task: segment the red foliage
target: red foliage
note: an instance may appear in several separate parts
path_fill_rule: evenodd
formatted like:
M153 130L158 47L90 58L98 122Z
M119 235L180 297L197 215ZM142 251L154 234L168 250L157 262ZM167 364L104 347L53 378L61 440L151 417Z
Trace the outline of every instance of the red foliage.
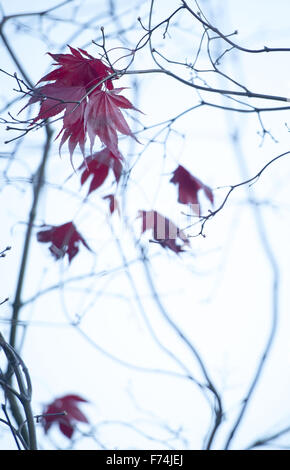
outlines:
M112 69L104 64L101 60L95 58L80 48L78 50L68 45L72 54L56 54L48 53L60 67L41 78L38 83L45 81L55 81L62 84L64 86L84 86L87 91L114 72ZM104 81L105 86L109 89L113 89L112 79L109 79ZM97 88L101 89L101 83Z
M159 243L163 248L167 248L173 251L177 254L184 251L184 246L189 245L189 241L187 238L185 233L180 229L171 221L167 218L163 216L156 211L139 211L139 217L142 217L142 233L148 230L152 230L153 235L153 239ZM182 244L177 244L177 241L182 242Z
M89 135L91 146L91 154L96 135L115 155L119 155L117 131L128 136L134 137L120 109L135 109L133 105L123 96L118 95L123 88L114 89L112 79L105 79L114 71L100 60L93 57L81 49L77 50L69 46L71 54L49 54L60 67L41 78L38 83L45 81L54 81L49 84L35 88L27 106L40 101L40 109L32 124L55 116L64 111L63 126L57 137L61 136L60 149L67 140L71 159L77 144L85 156L85 145L87 133Z
M107 177L109 172L110 167L112 169L117 183L119 181L122 171L123 164L122 163L122 158L120 154L116 157L108 148L104 148L104 149L86 158L82 164L79 169L83 169L83 172L81 176L81 184L83 185L91 175L92 177L88 193L89 194L96 189L101 186Z
M65 86L62 84L48 84L35 89L34 93L25 107L39 101L41 102L39 113L32 123L52 117L64 111L63 122L63 126L57 137L63 132L63 135L60 144L60 150L64 143L68 140L68 144L71 157L78 143L83 154L86 137L83 123L84 121L84 113L86 102L83 98L86 94L86 89L81 86Z
M98 90L91 94L85 110L84 121L85 128L90 139L92 149L97 134L101 141L114 155L118 154L118 140L117 131L125 135L131 136L137 140L132 133L127 123L122 114L120 108L137 110L125 97L119 94L124 88L119 88L110 91Z
M46 243L50 242L51 244L49 248L50 252L57 260L64 257L66 253L70 263L79 250L79 243L81 242L85 247L91 251L89 247L84 239L76 229L72 222L69 222L59 226L53 226L49 229L39 231L37 234L37 241Z
M58 424L60 430L66 437L71 438L74 432L75 428L75 422L77 421L85 423L88 423L88 419L78 407L79 402L86 402L88 401L77 395L66 395L56 399L50 404L46 406L43 412L43 415L52 415L50 416L43 416L42 423L46 434L54 423Z
M198 195L198 191L203 190L205 194L209 201L213 204L214 198L211 188L207 186L198 179L188 172L183 166L179 165L175 171L173 172L173 176L170 181L171 182L178 185L178 202L185 204L193 204L193 210L195 205L199 205Z

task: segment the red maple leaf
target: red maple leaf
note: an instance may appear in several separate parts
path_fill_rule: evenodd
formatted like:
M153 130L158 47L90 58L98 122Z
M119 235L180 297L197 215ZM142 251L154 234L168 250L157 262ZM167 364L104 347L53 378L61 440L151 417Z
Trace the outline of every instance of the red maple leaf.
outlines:
M33 119L32 123L55 116L60 113L68 107L70 112L73 110L69 108L79 108L79 103L86 94L86 89L81 86L68 86L64 87L63 84L48 84L34 89L33 94L27 104L23 109L27 106L40 101L40 109L38 115Z
M92 156L87 157L80 167L79 169L83 169L83 172L81 176L81 184L83 185L91 175L92 177L88 193L89 194L96 189L101 186L107 177L109 172L110 167L112 169L117 183L119 181L122 171L123 164L122 163L122 158L120 154L116 157L108 148L104 148L104 149L91 155Z
M132 137L137 140L131 131L120 109L133 109L139 111L125 97L119 94L124 88L120 88L109 91L103 90L96 90L90 95L88 103L86 107L84 119L85 123L85 129L90 139L92 149L97 134L101 141L115 156L119 153L118 148L118 141L117 130L121 133Z
M153 238L156 241L164 248L168 248L176 253L184 252L184 246L189 245L189 241L185 233L175 225L172 221L160 214L156 211L144 211L142 210L138 212L138 216L142 218L142 233L148 230L152 230ZM177 241L181 242L182 244L177 244Z
M89 247L84 239L76 229L75 225L71 222L69 222L59 226L50 226L51 228L44 230L39 231L37 234L37 241L45 243L51 242L49 249L51 253L57 260L64 257L67 253L69 262L75 257L79 250L79 243L81 242L87 249L91 251L90 247Z
M175 184L178 184L178 202L185 204L192 204L193 210L198 213L197 206L199 206L198 191L203 190L205 194L209 201L213 204L214 198L211 188L207 186L198 179L188 172L183 166L179 165L175 171L173 172L173 176L170 181Z
M77 421L85 423L88 423L88 419L78 407L79 402L86 402L88 401L77 395L66 395L56 399L50 404L45 407L43 414L42 423L46 434L54 423L58 424L60 430L64 435L70 439L74 433L75 427L75 422Z
M82 86L65 86L62 84L52 83L36 88L27 104L21 111L28 106L40 101L40 109L38 114L33 120L31 125L40 120L44 120L57 115L65 110L63 117L63 126L56 138L56 140L63 131L63 135L61 140L59 150L68 139L68 145L71 159L76 146L79 144L83 154L86 137L84 127L84 112L87 100L86 93L86 89Z
M84 86L88 92L93 86L98 84L100 81L105 80L103 82L108 89L113 89L112 79L104 80L104 79L114 72L112 69L104 64L101 60L95 58L82 49L76 49L68 45L72 54L56 54L48 53L60 67L41 78L38 83L45 81L55 81L58 83L62 83L63 86ZM102 85L101 84L97 87L100 89Z

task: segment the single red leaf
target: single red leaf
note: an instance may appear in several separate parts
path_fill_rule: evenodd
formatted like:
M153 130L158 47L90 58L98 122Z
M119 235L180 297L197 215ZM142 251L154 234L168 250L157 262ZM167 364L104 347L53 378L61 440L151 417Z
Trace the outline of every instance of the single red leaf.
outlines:
M87 418L81 410L76 406L70 406L69 416L76 420L80 422L88 423L88 419Z
M87 91L113 73L112 69L106 65L99 59L98 60L81 49L77 50L70 46L69 46L71 54L54 54L48 53L60 67L41 78L38 83L45 81L53 81L62 82L63 85L68 86L84 86ZM111 90L113 87L112 80L108 79L103 82L106 87ZM101 88L100 84L97 88ZM84 54L87 57L83 57Z
M173 175L170 181L171 182L178 185L178 202L185 204L192 204L193 209L197 214L200 211L196 209L198 205L199 207L198 191L203 190L208 200L213 204L214 202L214 198L213 193L210 187L206 185L201 181L197 178L188 172L183 166L179 165L173 173Z
M68 144L71 158L78 143L84 156L84 149L86 137L84 127L84 113L87 100L86 95L86 89L82 86L65 86L62 84L49 84L35 89L33 94L28 103L21 111L27 106L37 102L41 103L38 115L33 119L32 124L40 120L45 120L58 114L64 111L63 122L63 126L56 139L63 133L59 149L61 150L62 145L68 140Z
M57 260L64 257L67 253L69 262L75 257L79 250L79 243L82 243L87 249L91 251L90 247L89 247L84 239L76 229L74 224L71 222L58 226L50 226L51 228L39 231L37 234L37 240L40 242L46 243L50 242L51 244L49 248L50 252Z
M83 185L90 176L92 175L92 177L88 192L88 195L93 191L100 187L104 182L108 175L109 171L109 167L105 165L98 162L90 162L87 168L85 168L81 176L81 184Z
M132 137L137 140L133 133L131 131L122 113L120 108L137 110L125 97L117 95L121 89L111 90L112 91L98 90L94 91L89 97L88 103L85 110L84 119L85 130L88 134L91 144L91 150L92 150L96 136L98 136L103 144L115 155L119 154L118 145L118 140L117 131L121 133Z
M153 239L159 243L163 248L167 248L177 253L183 252L184 245L189 245L189 241L185 233L178 227L169 219L160 214L156 211L146 211L140 210L138 213L138 217L142 217L142 233L148 230L151 230L153 235ZM177 244L177 241L181 242L181 244Z
M47 433L53 423L53 422L58 421L60 417L59 413L60 413L59 409L55 403L51 403L53 404L48 405L43 412L43 414L48 415L44 417L42 422L45 432L46 433Z
M83 185L91 175L92 177L88 193L89 194L96 189L101 186L107 177L110 168L112 169L117 183L118 183L121 175L123 166L122 162L123 158L120 153L116 157L108 148L104 148L104 149L91 155L92 156L87 157L80 167L79 169L83 169L83 172L81 176L81 184Z
M28 106L37 102L40 102L41 106L38 115L33 119L33 123L37 122L38 120L47 119L54 116L58 114L64 110L66 105L63 98L63 86L56 86L53 84L48 84L34 89L33 93L28 102L20 112Z
M77 421L85 423L89 422L87 418L83 413L78 407L78 402L86 402L88 401L77 395L66 395L55 399L51 404L47 405L43 411L43 415L42 424L44 428L45 433L47 433L53 424L58 424L60 430L64 435L70 439L74 433L75 427L75 422Z
M59 428L62 433L67 437L68 437L70 440L74 432L74 428L70 423L65 420L61 421L60 419L59 422Z

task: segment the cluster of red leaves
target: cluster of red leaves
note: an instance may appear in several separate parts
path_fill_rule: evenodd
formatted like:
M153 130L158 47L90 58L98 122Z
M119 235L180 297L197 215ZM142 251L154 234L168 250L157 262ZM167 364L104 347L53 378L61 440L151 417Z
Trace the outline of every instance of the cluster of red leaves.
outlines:
M163 248L167 248L176 253L184 252L184 247L190 245L185 233L170 220L160 214L156 211L139 211L139 217L142 217L142 233L148 230L152 230L153 240L159 243ZM39 242L50 242L50 251L56 259L63 258L66 253L70 262L78 252L80 242L88 249L90 249L85 240L76 229L73 223L71 222L59 226L55 226L37 233L37 238ZM81 184L85 183L89 177L92 177L88 193L89 194L103 184L111 167L118 183L122 169L122 163L106 148L87 158L80 168L84 171L81 176ZM178 185L179 192L178 201L183 204L192 204L194 209L199 206L198 193L201 189L212 204L214 200L212 190L198 179L192 175L183 166L180 166L173 172L173 176L170 181ZM102 199L109 199L109 206L111 215L118 206L115 196L111 193Z
M167 248L176 253L184 252L184 246L189 246L189 241L185 233L170 220L160 214L156 211L139 211L139 217L142 217L142 233L148 230L152 230L153 240L160 244L163 248ZM199 214L199 204L198 194L200 190L203 190L208 200L213 204L214 198L211 188L206 185L186 170L183 166L179 165L174 172L170 182L178 185L178 202L185 204L190 204L194 211Z
M60 149L67 140L71 159L76 146L79 145L84 157L84 161L79 168L81 172L81 186L90 180L88 195L99 188L105 181L111 169L118 185L123 167L123 159L118 148L118 133L135 138L122 113L122 109L137 109L120 93L124 88L114 88L112 80L113 70L102 62L81 49L77 50L69 46L71 54L49 54L59 67L41 78L39 82L54 82L35 88L27 106L40 101L40 110L33 123L51 118L63 112L63 126L57 137L61 135ZM79 404L87 401L77 395L66 395L56 399L44 408L42 423L46 434L53 424L58 424L60 431L71 440L75 429L76 422L88 423L88 419L79 408ZM72 221L58 226L46 226L37 233L37 240L42 243L50 243L49 250L56 260L68 255L69 264L79 251L80 243L92 251ZM142 218L142 234L150 229L154 241L179 255L190 243L185 233L170 220L154 210L148 211L140 210L138 216ZM174 172L170 182L178 185L178 203L199 206L198 194L201 189L212 205L214 201L212 190L198 179L189 173L183 166L179 165ZM119 207L114 193L102 198L108 200L111 214ZM104 146L102 150L92 153L96 135ZM87 134L90 141L90 155L85 158L85 145Z
M53 424L58 424L60 430L64 435L70 439L72 438L75 428L76 422L88 423L88 419L78 407L79 403L83 402L84 403L88 401L77 395L66 395L56 399L51 403L44 408L42 419L42 423L45 433L47 433Z
M81 178L81 185L91 178L88 195L100 187L105 181L111 168L114 174L116 182L119 182L123 167L123 158L118 148L118 132L125 135L135 138L128 125L122 113L121 109L137 109L120 93L124 88L114 88L112 78L113 70L100 60L95 58L82 49L76 49L69 46L70 54L49 54L54 60L58 68L41 78L37 85L42 82L52 82L35 88L31 97L26 106L39 102L40 109L32 124L58 115L63 112L63 125L58 137L62 134L59 149L67 140L71 161L75 147L79 145L84 157L84 162L78 169L82 171ZM70 262L79 250L78 246L81 241L89 249L83 237L79 234L71 222L57 227L53 226L48 230L38 232L37 239L41 242L51 242L50 251L55 258L60 259L67 253ZM109 208L112 215L117 205L114 193L103 198L109 200ZM100 152L92 153L96 135L105 147ZM85 158L85 145L87 135L90 141L90 155Z
M63 126L58 136L62 134L60 149L67 140L71 158L78 143L84 156L85 154L85 141L88 134L91 145L91 153L97 135L101 142L117 157L119 156L117 131L125 135L134 137L120 109L137 109L123 96L119 94L124 88L114 89L112 79L108 78L113 74L113 70L100 60L95 58L82 49L76 49L70 46L70 54L49 54L60 67L41 78L38 83L43 82L54 82L35 88L27 106L40 101L40 110L33 123L55 116L64 111Z
M85 160L79 168L81 172L81 186L90 180L88 195L99 188L106 180L111 168L117 185L120 179L123 167L123 158L118 149L118 133L135 138L128 125L122 113L122 109L137 109L120 92L125 88L114 88L112 78L114 71L100 60L95 58L82 49L75 49L69 46L70 54L49 54L59 67L41 78L38 83L43 82L53 82L36 88L27 105L40 102L40 110L33 123L44 120L63 112L63 126L59 134L61 134L60 149L67 140L71 158L77 145L79 145ZM167 248L177 253L182 252L189 243L184 232L168 219L155 211L139 211L139 215L142 219L142 233L148 230L152 231L154 241L158 242L163 248ZM79 250L79 243L90 249L84 239L76 229L73 222L57 226L52 226L47 230L38 231L37 238L39 242L50 242L50 251L56 259L63 258L66 253L70 263ZM213 204L213 194L211 189L187 171L183 166L179 165L174 172L170 182L178 185L178 201L182 204L191 204L194 211L199 213L199 191L203 191L208 200ZM109 208L111 215L118 206L115 194L110 194L102 198L109 201ZM100 151L91 153L97 136L105 147ZM85 158L85 144L87 135L90 141L90 155Z
M79 250L79 243L82 243L87 249L91 251L90 247L88 245L84 239L77 230L73 222L69 222L58 226L52 226L48 229L42 230L37 233L37 241L45 243L51 243L49 249L51 253L57 260L64 257L67 253L69 262L75 257Z

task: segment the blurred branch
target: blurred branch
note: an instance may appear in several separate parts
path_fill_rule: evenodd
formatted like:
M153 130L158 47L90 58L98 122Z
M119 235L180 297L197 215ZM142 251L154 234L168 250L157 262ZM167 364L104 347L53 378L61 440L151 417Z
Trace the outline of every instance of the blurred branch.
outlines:
M220 425L222 421L224 412L223 411L222 399L210 376L204 361L199 352L192 342L172 319L169 315L162 302L154 283L149 266L149 261L144 251L143 247L139 243L139 248L141 253L145 275L154 300L162 316L175 333L187 347L197 362L206 381L205 387L211 392L214 398L215 402L213 406L213 410L215 417L213 428L210 434L208 441L206 445L206 449L209 450L211 446L213 438L217 429Z
M11 423L6 411L6 408L2 406L4 412L9 426L13 435L14 439L18 442L16 437L18 432L22 437L25 443L30 450L37 450L37 445L34 418L31 407L31 398L32 390L30 378L28 370L20 356L17 353L13 347L7 343L0 332L0 345L7 359L9 374L1 375L0 383L9 401L12 413L17 422L19 430L17 433ZM20 419L19 413L20 415L19 407L17 400L20 402L23 408L26 420ZM12 377L15 376L17 384L18 390L12 387Z
M258 439L248 446L246 450L250 450L255 448L258 447L264 446L268 444L282 436L286 434L290 433L290 426L287 427L277 432L263 438Z
M40 165L35 177L35 184L33 194L33 199L30 211L23 251L15 297L13 304L12 322L9 341L12 347L15 347L16 341L17 322L22 304L21 298L23 285L26 271L30 242L38 203L44 180L45 169L49 154L52 136L52 132L50 127L46 127L46 140Z
M261 378L264 367L269 357L276 335L278 323L279 305L280 270L273 248L269 239L265 225L262 216L260 207L256 205L251 205L253 212L258 232L265 255L271 271L271 281L272 285L271 300L271 322L267 340L262 352L261 357L257 362L256 370L250 383L248 390L243 399L239 414L232 427L225 442L225 450L229 449L232 441L242 422L254 393ZM244 164L244 157L242 151L238 133L236 132L232 138L232 143L244 174L246 171ZM256 176L247 181L248 183L259 178L261 174L271 163L284 156L290 153L289 151L276 157L265 165ZM247 190L250 191L250 185Z
M251 53L255 54L259 53L272 52L290 52L290 48L285 48L281 47L277 48L272 48L265 46L259 49L251 49L240 46L231 40L228 35L223 34L219 29L215 27L207 21L202 18L201 10L197 14L189 6L185 0L181 0L184 7L190 14L208 30L210 30L216 34L220 38L232 46L232 48L237 49L243 52Z
M46 140L40 165L35 175L33 190L33 198L29 216L28 224L25 237L24 246L22 255L13 308L9 342L11 350L12 358L15 353L14 349L16 345L16 335L17 331L19 314L22 306L21 297L26 271L30 242L38 203L44 180L45 169L49 154L52 136L52 130L48 125L46 128ZM31 413L29 398L22 403L28 422L28 437L24 427L21 433L27 443L29 442L31 448L36 448L36 441L33 420L30 415ZM22 65L15 54L7 40L3 32L3 28L4 22L2 21L0 31L0 35L5 46L11 58L29 86L32 87L32 84ZM10 390L7 395L14 418L20 427L23 421L18 404L13 393ZM11 376L11 367L13 371L13 364L8 361L8 367L7 371L8 383L11 387L12 374ZM17 380L21 381L21 378L16 367L15 372Z

